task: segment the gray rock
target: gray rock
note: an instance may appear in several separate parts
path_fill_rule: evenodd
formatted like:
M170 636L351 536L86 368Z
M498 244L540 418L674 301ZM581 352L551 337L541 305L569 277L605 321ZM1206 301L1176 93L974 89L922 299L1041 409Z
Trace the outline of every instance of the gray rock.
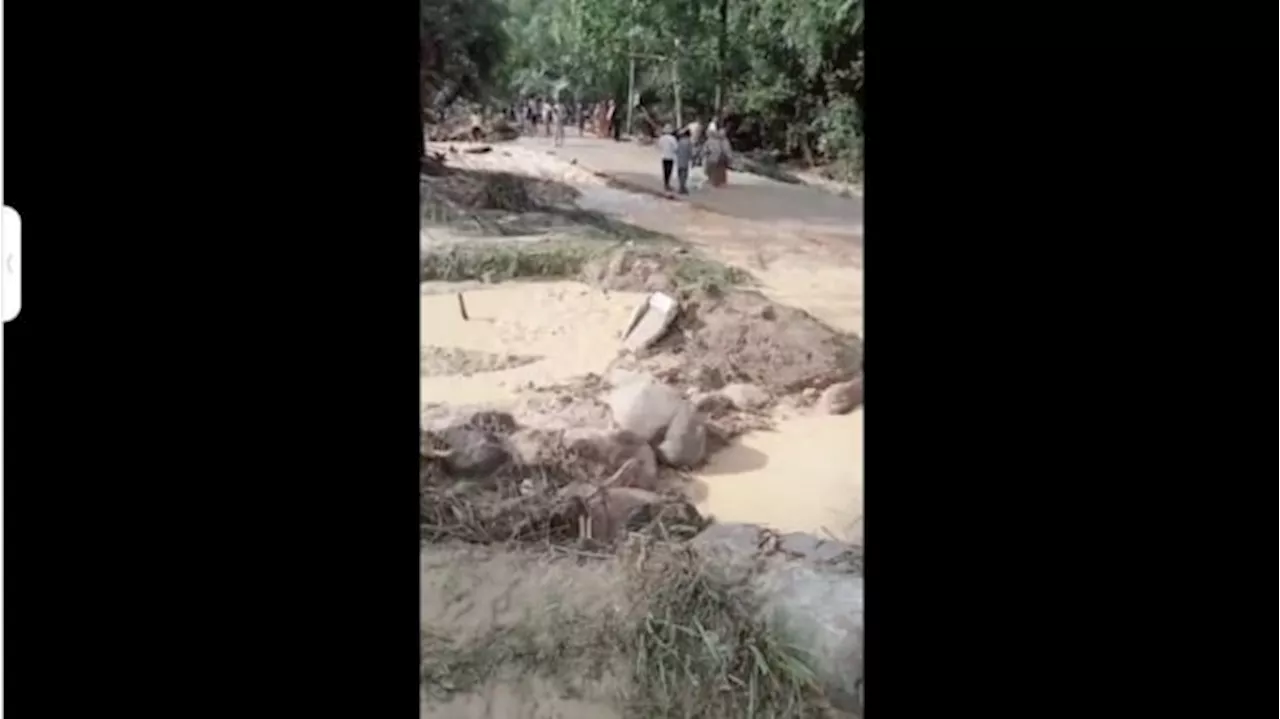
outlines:
M631 460L635 460L630 467L615 483L620 487L636 487L649 490L655 489L657 475L657 461L653 448L641 437L625 430L602 430L587 428L568 430L564 435L564 446L601 481L615 474Z
M723 387L719 392L726 398L738 409L746 411L758 410L768 405L771 398L767 392L755 385L747 383L735 383Z
M510 455L501 440L490 433L473 427L455 427L442 433L442 439L449 448L449 452L444 461L449 472L454 476L473 477L487 476L495 472L509 461Z
M762 604L762 618L810 655L818 678L836 708L857 713L861 708L864 640L864 581L861 575L828 570L805 561L771 561L765 570L753 578L753 587Z
M628 520L636 513L651 505L662 504L664 500L658 493L631 487L620 487L598 488L585 483L578 483L565 487L559 495L564 498L575 497L584 500L587 514L591 521L591 538L607 542L616 538L626 531Z
M616 387L608 396L607 402L617 426L652 443L662 437L663 433L685 401L677 390L647 377Z
M860 377L851 381L834 384L827 388L820 397L817 404L821 411L830 414L846 414L859 406L863 404L863 381Z
M513 433L508 439L508 445L513 459L523 465L529 467L536 467L545 465L553 462L556 456L556 450L562 446L563 441L561 432L539 428L522 428Z
M658 456L667 464L676 467L694 467L702 461L706 452L706 431L704 421L690 402L682 401L679 408L667 428L664 439L657 448Z
M634 351L645 349L657 342L670 328L679 313L680 308L677 300L662 292L653 292L646 300L644 304L636 308L623 335L624 343L627 349Z
M799 533L780 536L776 545L770 539L771 533L761 526L746 524L713 524L689 542L692 547L729 581L748 580L761 605L761 620L785 632L790 640L813 657L815 671L836 708L857 713L862 707L864 612L864 579L850 564L832 563L854 551L854 546ZM770 553L764 551L776 546L781 551Z

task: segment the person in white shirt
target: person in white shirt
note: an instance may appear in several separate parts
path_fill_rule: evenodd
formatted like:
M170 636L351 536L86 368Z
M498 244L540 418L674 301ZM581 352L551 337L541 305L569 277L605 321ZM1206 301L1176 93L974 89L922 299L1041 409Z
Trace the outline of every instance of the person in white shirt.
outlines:
M553 142L554 146L563 146L565 138L565 127L567 111L564 103L557 101L552 108Z
M700 155L700 146L703 138L702 137L703 128L701 123L695 119L687 127L690 142L694 151L692 159L692 166L697 166L701 164Z
M662 173L664 190L670 191L670 181L673 168L677 155L678 142L671 124L665 124L657 143L662 159Z

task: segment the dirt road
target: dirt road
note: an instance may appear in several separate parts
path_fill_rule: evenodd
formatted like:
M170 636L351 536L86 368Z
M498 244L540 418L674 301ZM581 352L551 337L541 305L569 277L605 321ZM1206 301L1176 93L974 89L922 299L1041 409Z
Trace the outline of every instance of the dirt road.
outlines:
M787 184L749 173L731 172L729 185L716 191L708 190L692 194L688 200L697 206L736 218L804 229L820 228L835 234L862 238L863 206L861 197L845 198L802 185ZM582 166L656 192L661 192L660 156L654 147L588 137L568 137L562 147L553 147L547 138L525 136L515 144L533 151L552 152L558 159L575 160Z
M558 149L545 137L522 137L517 142L494 145L496 151L480 155L452 154L449 162L480 169L501 170L563 181L582 190L581 205L615 214L637 225L680 238L718 260L748 270L758 282L758 288L777 302L802 308L836 328L863 334L863 209L861 198L846 198L801 185L790 185L747 173L732 172L727 188L697 190L688 200L670 200L653 196L661 192L660 160L655 148L588 137L571 137ZM645 189L654 194L639 194L609 189L595 172Z

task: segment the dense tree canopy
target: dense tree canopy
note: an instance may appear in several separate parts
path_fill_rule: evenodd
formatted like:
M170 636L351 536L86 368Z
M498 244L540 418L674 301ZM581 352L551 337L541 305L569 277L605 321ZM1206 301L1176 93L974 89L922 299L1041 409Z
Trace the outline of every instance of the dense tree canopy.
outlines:
M637 57L636 88L648 109L673 120L677 84L684 119L722 117L741 147L775 149L790 157L833 163L845 175L860 173L865 103L863 89L863 0L486 0L422 0L424 97L445 103L460 95L510 100L529 95L556 95L587 100L625 97L630 57Z

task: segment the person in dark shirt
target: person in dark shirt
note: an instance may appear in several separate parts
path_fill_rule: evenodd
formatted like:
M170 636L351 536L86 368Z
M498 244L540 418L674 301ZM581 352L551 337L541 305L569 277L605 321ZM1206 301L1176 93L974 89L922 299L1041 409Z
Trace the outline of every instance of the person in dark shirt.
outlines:
M677 142L676 149L676 167L678 182L678 193L688 195L687 183L693 155L693 148L690 128L684 127L676 135Z

